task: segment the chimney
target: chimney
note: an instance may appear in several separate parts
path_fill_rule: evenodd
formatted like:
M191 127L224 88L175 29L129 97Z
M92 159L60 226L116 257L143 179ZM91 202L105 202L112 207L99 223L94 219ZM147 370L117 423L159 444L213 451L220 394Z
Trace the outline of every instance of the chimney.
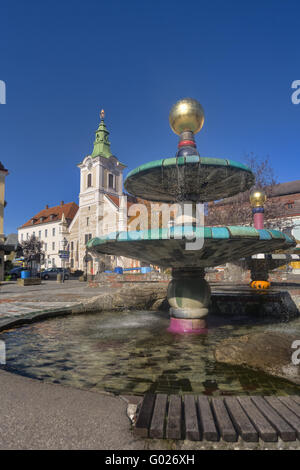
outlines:
M45 209L49 209L49 206L47 205L46 204Z
M64 205L64 201L61 201L60 204L62 207Z

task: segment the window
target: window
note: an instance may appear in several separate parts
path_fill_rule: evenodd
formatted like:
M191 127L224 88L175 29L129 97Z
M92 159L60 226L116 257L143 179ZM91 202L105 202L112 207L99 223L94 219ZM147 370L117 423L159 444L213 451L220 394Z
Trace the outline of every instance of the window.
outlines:
M55 258L52 258L52 266L55 266Z
M52 228L52 236L55 236L55 228Z
M85 243L86 245L91 238L92 238L92 234L85 234Z
M21 234L21 241L23 241L23 234Z
M45 251L47 251L47 243L45 243L44 246Z
M55 250L55 242L52 242L52 250Z
M71 268L74 268L74 260L72 257L71 262Z
M91 187L92 185L92 175L90 172L87 176L87 187Z
M38 235L40 239L41 237L41 230L37 233L40 235Z
M33 236L34 238L35 236L35 232L34 230L32 234Z
M47 237L48 231L49 230L45 229L45 237Z
M86 220L86 225L89 226L89 217L87 217Z
M28 241L29 238L29 234L27 232L26 234L26 238Z
M109 188L112 188L113 190L114 186L114 175L110 173L108 176L108 184Z
M71 251L73 251L74 247L74 243L75 242L71 241Z

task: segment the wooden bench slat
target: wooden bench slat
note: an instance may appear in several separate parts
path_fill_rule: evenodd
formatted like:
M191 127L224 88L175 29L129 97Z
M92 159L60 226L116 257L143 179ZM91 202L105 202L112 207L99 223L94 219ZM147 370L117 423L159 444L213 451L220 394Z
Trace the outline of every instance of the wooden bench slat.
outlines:
M238 432L245 442L258 442L258 433L245 412L236 397L225 397L225 404L232 420Z
M286 422L291 425L292 428L295 429L298 439L300 436L300 421L299 417L280 401L277 397L273 396L272 396L265 397L266 400Z
M277 432L270 423L259 410L251 400L250 397L237 397L242 407L256 428L261 439L266 442L277 442L278 438Z
M135 434L142 437L148 437L149 430L151 422L152 414L153 409L155 401L155 395L150 393L146 393L142 402L140 410L137 419L135 427Z
M283 403L300 418L300 404L298 404L293 400L289 397L285 396L281 396L277 398Z
M200 441L200 435L198 421L196 405L194 395L184 395L184 407L185 429L185 438L189 440Z
M275 428L278 432L280 436L283 441L296 441L296 433L294 429L267 403L264 397L258 396L252 396L251 398L254 403L262 413L270 422Z
M166 432L166 437L169 439L181 439L182 436L181 429L182 416L181 418L182 411L182 406L181 397L177 395L170 395L169 404L167 423Z
M200 395L197 399L198 410L199 414L200 422L200 427L202 432L202 436L204 440L211 441L218 441L219 437L212 411L210 405L208 398Z
M157 394L156 397L153 414L150 427L149 436L152 438L164 438L164 427L167 405L167 394Z
M230 418L224 403L223 399L219 398L212 398L212 405L213 409L217 422L220 433L224 441L229 442L236 442L237 438L237 434L233 424Z

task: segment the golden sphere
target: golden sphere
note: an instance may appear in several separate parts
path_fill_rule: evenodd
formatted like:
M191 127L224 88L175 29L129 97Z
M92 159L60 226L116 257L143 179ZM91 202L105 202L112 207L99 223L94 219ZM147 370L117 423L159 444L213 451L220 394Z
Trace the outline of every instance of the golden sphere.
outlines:
M169 120L170 126L174 133L179 135L185 131L192 131L194 134L200 131L203 126L204 122L204 111L201 105L197 100L190 98L185 98L175 103L171 109L169 116Z
M258 207L263 207L267 199L266 193L261 189L256 189L253 189L250 194L250 201L251 205L253 208Z

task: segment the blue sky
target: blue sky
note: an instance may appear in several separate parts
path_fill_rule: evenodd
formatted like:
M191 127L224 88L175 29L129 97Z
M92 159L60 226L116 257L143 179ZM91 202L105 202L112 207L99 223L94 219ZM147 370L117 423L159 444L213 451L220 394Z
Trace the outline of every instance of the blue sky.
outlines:
M246 154L252 152L260 158L269 157L278 181L288 181L300 178L299 148L300 140L300 105L291 104L291 82L300 78L300 4L298 0L279 1L197 0L175 1L164 0L56 1L14 1L1 4L0 35L0 79L7 83L7 103L0 106L0 159L9 170L6 189L5 232L10 233L45 206L78 200L79 186L79 170L76 165L92 151L94 132L99 125L99 110L104 107L113 153L131 169L150 160L173 156L176 151L177 139L168 126L169 108L180 98L190 96L199 100L204 107L206 118L203 129L197 136L198 149L201 156L226 157L242 162Z

